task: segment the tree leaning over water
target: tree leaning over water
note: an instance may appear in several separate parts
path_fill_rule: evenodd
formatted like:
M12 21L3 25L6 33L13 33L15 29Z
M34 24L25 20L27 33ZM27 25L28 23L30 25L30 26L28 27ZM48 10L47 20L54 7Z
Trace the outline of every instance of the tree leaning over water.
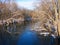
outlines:
M41 1L37 3L35 11L36 13L36 15L39 19L40 23L42 27L50 32L54 33L55 31L59 37L60 35L60 0L39 0L37 1Z

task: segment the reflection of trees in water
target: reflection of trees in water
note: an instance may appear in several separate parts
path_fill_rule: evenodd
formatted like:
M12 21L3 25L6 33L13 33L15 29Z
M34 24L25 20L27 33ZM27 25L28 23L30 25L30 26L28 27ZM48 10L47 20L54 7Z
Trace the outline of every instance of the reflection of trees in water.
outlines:
M4 29L3 30L6 30L13 33L11 33L11 36L8 36L6 35L6 38L3 39L4 40L6 39L7 41L6 43L10 43L8 41L11 41L11 43L14 45L17 39L18 39L18 36L21 32L24 32L25 30L30 30L31 28L29 27L33 26L31 22L32 22L32 18L29 16L28 15L25 15L24 20L20 25L18 22L15 21L14 22L13 21L11 23L9 23L9 25L7 25L7 23L4 24ZM48 37L45 37L44 36L43 37L42 36L40 37L40 35L39 35L39 38L40 38L42 44L44 45L46 43L47 45L50 44L50 41L55 40L52 37L51 40L50 39L49 35ZM7 38L7 37L11 37L11 40L9 40L9 38ZM19 34L16 33L16 34L14 34L15 32L19 32ZM44 42L44 44L42 42ZM47 41L45 42L45 41ZM48 42L48 44L47 43ZM34 24L34 23L33 23ZM38 23L39 24L39 23ZM5 37L5 36L4 36ZM48 39L47 39L48 38ZM12 42L13 42L13 43ZM8 44L9 45L9 44Z
M16 40L18 39L18 35L25 30L26 26L28 29L28 25L30 25L31 20L29 20L27 19L28 17L29 19L29 15L27 18L26 17L24 19L26 20L21 23L21 24L15 21L13 22L12 20L11 23L8 24L7 22L4 23L2 27L3 27L1 30L5 31L3 32L0 34L4 34L2 35L0 35L0 39L1 39L0 42L3 41L4 44L7 45L17 45L14 43L18 42ZM8 33L6 34L3 33L6 32L4 33ZM0 44L2 45L2 43ZM11 35L8 35L9 34ZM9 37L10 37L10 38L9 39ZM2 37L2 39L1 38Z
M27 18L25 18L25 21L22 24L19 24L16 22L11 23L7 26L7 28L5 27L7 30L11 31L12 33L14 33L14 32L19 32L19 31L21 32L23 31L26 30L26 29L29 30L30 28L29 28L31 24L32 27L31 20L27 20ZM53 45L56 45L54 44L55 43L55 39L53 37L50 37L48 36L48 37L41 36L39 35L39 39L41 42L40 42L43 45L45 44L45 45L47 45L52 43ZM7 41L4 44L8 44L8 45L15 45L16 42L17 42L18 36L16 34L13 34L13 35L12 34L10 36L8 35L8 39L6 34L6 38L3 39L3 42L4 40ZM10 38L11 40L9 40L9 37L12 37ZM9 41L11 42L9 43ZM42 42L44 42L42 43ZM6 26L6 25L5 26ZM20 34L20 33L19 34ZM5 36L4 36L5 37ZM5 39L6 39L6 40ZM48 43L47 43L48 42ZM10 44L11 43L11 44Z
M24 21L20 22L15 21L14 19L12 20L10 21L12 22L5 22L3 25L3 30L6 30L10 32L19 32L25 30L25 28L29 28L26 26L29 26L31 23L31 17L27 15L24 16Z

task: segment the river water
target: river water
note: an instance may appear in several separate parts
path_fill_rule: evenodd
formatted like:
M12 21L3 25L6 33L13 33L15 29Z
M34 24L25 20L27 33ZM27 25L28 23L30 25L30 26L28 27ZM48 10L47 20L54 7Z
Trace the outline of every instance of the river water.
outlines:
M37 31L41 30L40 25L39 27L39 22L36 23L31 25L31 24L26 25L25 30L19 37L18 40L18 45L56 45L57 44L54 37L50 36L38 36L36 32L35 31ZM34 30L34 31L30 31L33 30ZM33 28L32 29L32 27L33 27Z
M16 28L18 28L19 30L23 30L23 32L22 33L19 33L18 38L14 38L17 36L14 37L14 35L13 34L11 38L9 38L10 36L8 38L8 35L6 35L4 33L3 37L0 42L1 45L56 45L56 41L55 41L55 38L51 36L40 36L40 35L37 35L37 33L35 31L41 31L42 28L40 27L40 22L38 21L38 22L33 23L29 21L28 22L24 22L24 24L21 25L22 28L24 29L20 29L20 26L17 27L16 24L10 26L13 26L13 27L9 27L9 30L18 30ZM33 29L34 31L32 31ZM14 33L13 31L12 33ZM1 35L0 36L1 37ZM3 42L1 43L1 42ZM18 27L19 27L19 28ZM15 28L15 29L14 28ZM17 43L17 44L16 43Z

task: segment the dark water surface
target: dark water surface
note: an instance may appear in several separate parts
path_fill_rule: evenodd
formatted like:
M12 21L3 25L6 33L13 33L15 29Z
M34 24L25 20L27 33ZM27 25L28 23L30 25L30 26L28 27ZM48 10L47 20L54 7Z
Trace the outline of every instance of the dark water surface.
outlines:
M35 32L30 31L27 31L23 32L18 41L18 45L40 45L39 42L38 36L37 36Z
M35 31L31 31L31 26L33 26L29 23L31 22L27 23L24 25L24 30L23 28L24 31L19 35L18 36L17 40L15 37L11 37L13 36L5 32L4 33L0 33L0 45L57 45L57 42L55 38L51 36L43 36L39 35L38 37L38 35ZM36 25L37 27L37 24Z
M30 31L26 31L22 33L20 37L19 35L18 45L57 45L57 43L55 39L53 38L55 37L49 36L45 36L47 37L41 36L36 36L38 35L34 32Z

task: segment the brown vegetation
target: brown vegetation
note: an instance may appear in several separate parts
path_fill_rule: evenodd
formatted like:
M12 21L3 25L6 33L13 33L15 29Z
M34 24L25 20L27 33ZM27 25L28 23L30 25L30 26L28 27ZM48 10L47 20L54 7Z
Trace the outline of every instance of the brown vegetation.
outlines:
M60 0L38 0L41 2L37 4L39 4L38 8L37 6L35 11L36 13L37 18L38 17L37 19L36 17L37 21L39 17L39 19L42 27L46 29L46 30L51 32L54 33L53 30L55 30L56 34L59 35L60 35Z

